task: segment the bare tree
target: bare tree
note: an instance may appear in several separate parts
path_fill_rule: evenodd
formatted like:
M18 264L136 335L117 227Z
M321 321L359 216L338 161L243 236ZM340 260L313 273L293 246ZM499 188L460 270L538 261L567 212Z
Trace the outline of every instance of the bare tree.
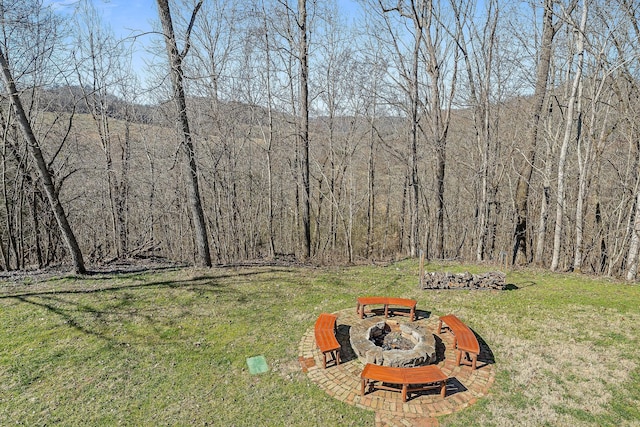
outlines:
M462 53L468 82L468 96L472 111L477 146L481 154L480 179L480 199L478 210L476 261L482 261L487 254L489 237L489 220L492 202L491 194L495 194L492 183L492 177L496 175L495 166L494 151L497 144L493 139L492 109L494 108L492 100L493 67L494 58L497 48L497 28L500 12L500 6L497 0L492 0L486 3L486 12L485 21L478 26L472 20L471 12L475 6L474 1L462 5L451 1L456 21L458 46ZM467 34L471 40L467 43Z
M537 63L534 93L531 102L531 109L526 140L528 150L525 155L518 176L515 196L516 216L512 262L520 264L528 262L527 247L527 229L528 209L530 186L534 168L535 158L541 115L548 86L549 72L553 49L553 41L560 24L554 21L554 9L558 0L544 0L542 24L542 34Z
M534 263L539 266L543 266L545 261L545 255L549 214L550 214L552 177L555 155L557 148L557 142L560 138L562 131L561 125L554 128L554 122L551 118L555 110L560 109L554 104L558 103L557 97L553 97L548 102L549 106L547 111L545 135L545 156L543 160L544 167L542 169L542 188L540 198L540 207L537 230L536 231L536 247L534 255Z
M307 20L307 0L298 0L298 18L297 23L299 30L299 36L298 57L300 70L299 91L299 99L301 123L300 124L299 135L301 159L301 166L303 193L302 204L303 242L304 257L311 258L311 217L310 219L311 205L310 172L310 163L309 154L310 150L309 133L309 54Z
M445 191L446 148L457 76L458 50L451 51L448 44L445 18L441 4L428 0L399 1L392 7L379 0L383 12L396 12L411 23L412 44L409 64L405 66L399 46L402 42L396 39L392 41L400 58L401 66L407 68L400 70L401 75L405 76L407 87L406 91L410 104L408 108L410 122L409 141L409 172L407 176L410 194L409 200L410 230L410 256L417 256L418 235L421 235L419 223L420 187L418 169L418 130L431 142L435 152L435 193L436 205L435 256L443 259L445 255ZM424 64L424 76L420 71L420 64ZM445 69L448 65L452 67L447 76ZM391 34L395 32L388 24L387 26ZM423 85L427 88L423 93L420 89ZM420 121L426 117L424 126ZM447 57L451 52L454 57ZM426 82L421 78L426 75Z
M605 61L606 53L614 40L612 27L604 24L609 20L599 15L609 9L607 5L599 6L593 2L594 15L602 25L600 34L594 31L588 45L591 59L589 68L585 71L586 89L585 100L590 99L586 107L591 110L585 117L584 130L584 138L577 139L578 175L578 184L576 200L575 235L575 245L573 265L574 271L581 272L590 246L597 246L597 237L600 232L598 228L593 229L593 234L586 230L590 195L595 193L591 184L602 160L602 154L605 148L607 141L620 118L612 115L614 91L610 90L611 77L626 60L621 57L614 61ZM593 263L597 272L602 272L602 262ZM601 218L595 211L596 225ZM595 243L589 244L589 239Z
M367 187L368 188L367 219L366 256L369 258L373 256L375 252L375 243L378 237L376 230L376 212L377 166L376 157L377 147L379 146L381 137L377 122L380 118L379 105L380 101L379 96L380 88L383 77L382 59L377 47L374 47L368 51L375 52L370 62L367 62L369 71L368 77L364 82L363 90L368 96L366 104L369 130L368 135Z
M442 259L445 255L445 189L446 155L448 135L451 119L452 106L456 85L459 49L453 50L452 70L447 77L444 72L446 64L445 54L448 53L443 36L445 26L443 17L438 15L434 2L429 1L426 7L427 24L424 29L425 33L424 41L426 50L425 56L426 70L430 78L429 93L426 98L426 103L430 104L428 114L431 120L430 126L432 141L435 147L436 161L436 256ZM445 85L450 85L447 93ZM455 34L456 39L461 35Z
M579 141L581 137L582 95L582 75L584 62L585 48L585 33L588 11L588 2L584 1L583 8L579 25L576 29L577 35L575 50L577 57L576 71L574 77L569 98L566 116L564 136L559 155L557 187L557 199L553 250L551 266L551 270L554 271L558 268L562 238L562 226L566 203L565 196L565 167L569 143L572 137L575 117L578 116L577 134L574 139Z
M190 48L189 36L194 24L196 16L202 4L202 0L199 1L193 11L187 32L185 45L182 51L178 49L168 0L157 0L158 8L163 29L166 47L169 61L171 78L174 93L173 97L177 110L182 136L182 148L185 155L185 163L187 167L187 187L189 191L188 197L192 216L197 252L197 265L211 267L211 259L205 218L200 193L196 156L187 113L186 97L183 82L182 63Z
M126 207L128 187L128 171L130 147L130 138L129 127L131 119L131 98L125 104L122 116L125 120L126 131L124 137L120 138L112 132L112 117L117 107L113 105L117 100L115 93L118 88L125 87L123 69L126 63L126 54L123 41L117 41L110 30L103 28L102 19L92 4L85 1L80 3L76 17L77 39L74 55L76 74L83 101L95 125L99 137L100 149L104 156L104 172L106 177L108 205L102 209L110 214L111 238L106 235L107 250L114 246L116 257L125 256L128 250L128 238L126 218ZM119 144L121 171L118 177L114 156Z
M263 138L266 146L265 150L266 154L267 167L268 193L268 211L267 215L268 219L268 235L269 255L273 258L276 252L275 243L274 212L274 194L273 171L273 163L272 159L273 153L273 146L275 134L274 123L274 109L272 81L273 65L271 55L272 44L270 30L267 18L267 13L264 1L261 2L262 10L261 22L264 39L264 46L265 60L264 75L267 97L266 101L267 115L266 131L260 122Z
M636 280L638 269L638 263L640 248L640 177L638 177L634 190L635 196L634 209L631 216L632 226L628 253L627 258L627 269L625 277L630 281ZM630 107L632 97L637 101L637 97L640 92L636 81L633 77L628 65L625 63L623 74L630 83L631 89L629 91L631 95L627 95L628 108L631 114L627 117L632 123L630 124L633 136L637 153L637 157L635 161L637 174L637 165L640 164L640 137L638 136L637 119L637 111ZM629 23L630 31L630 44L634 45L637 50L637 44L640 39L640 18L638 15L637 5L627 0L621 0L622 8ZM622 55L621 42L615 44ZM639 52L636 51L635 62L637 66Z
M21 101L17 87L12 75L8 61L4 52L4 48L0 44L0 66L2 70L2 77L10 100L24 138L38 169L44 190L48 198L50 206L54 214L61 232L73 261L74 269L77 274L85 274L86 272L82 253L63 207L59 198L59 192L55 185L47 162L41 150Z
M410 256L415 257L417 253L418 241L420 233L418 216L419 206L418 157L418 137L420 94L419 90L420 54L425 28L429 31L427 20L430 18L432 10L426 10L427 2L421 1L417 4L404 5L399 1L395 7L391 8L385 7L380 0L384 12L396 11L402 16L410 20L413 27L412 49L407 78L407 95L410 103L409 108L409 155L408 170L406 178L408 182L409 200L408 208L409 212L409 250ZM401 58L401 52L397 51L398 55Z

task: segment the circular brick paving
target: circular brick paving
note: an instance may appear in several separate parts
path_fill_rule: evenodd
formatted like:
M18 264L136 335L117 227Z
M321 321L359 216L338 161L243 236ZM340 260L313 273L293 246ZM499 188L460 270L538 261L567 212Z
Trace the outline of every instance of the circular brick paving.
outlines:
M338 316L337 326L338 330L337 337L341 345L341 364L335 367L333 363L328 364L327 370L322 368L322 356L315 344L313 325L304 335L299 345L299 359L302 369L310 379L332 396L341 401L376 412L376 425L420 425L429 426L438 424L436 417L459 411L475 403L477 399L487 394L495 378L494 356L488 346L480 339L481 352L478 361L478 367L475 371L468 366L456 366L452 335L448 333L437 335L438 317L430 317L428 313L418 310L418 319L412 324L436 335L437 357L437 364L448 377L446 398L442 398L437 390L411 394L407 402L403 403L399 392L376 390L360 397L360 375L364 366L352 350L349 341L349 332L352 325L373 324L380 321L381 316L370 315L364 319L359 319L354 308L335 312ZM409 322L409 319L398 316L393 319L402 322Z

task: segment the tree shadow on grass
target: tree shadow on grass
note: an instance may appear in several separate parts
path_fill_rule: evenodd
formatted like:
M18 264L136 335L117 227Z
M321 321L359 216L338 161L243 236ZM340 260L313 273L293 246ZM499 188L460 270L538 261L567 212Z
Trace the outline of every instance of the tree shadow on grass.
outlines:
M169 328L174 327L183 318L194 315L188 306L176 306L178 310L166 313L162 304L151 304L144 300L149 294L144 292L140 297L136 296L136 291L171 289L180 289L194 293L200 298L209 298L210 293L228 300L229 304L246 301L252 298L260 299L259 294L277 292L281 291L264 289L252 292L250 296L241 290L231 288L224 280L264 274L264 270L212 276L200 276L183 280L141 281L137 283L113 284L113 279L121 280L123 276L117 275L103 278L97 283L93 278L88 286L73 282L49 284L45 287L38 285L36 290L32 285L14 286L0 293L0 300L14 300L46 310L60 318L67 325L86 335L98 337L108 342L119 345L129 344L130 339L122 342L114 337L113 330L116 325L120 326L124 323L145 323L159 336ZM76 296L99 295L99 299L87 300ZM127 338L137 338L129 332L123 335ZM126 274L130 281L135 274ZM275 270L268 270L269 275ZM277 295L273 298L283 298Z
M5 299L22 297L52 295L64 295L102 293L151 288L165 288L218 289L227 286L217 282L228 279L242 277L247 277L269 273L278 273L278 270L271 270L267 271L235 272L232 274L227 274L212 276L198 276L185 280L146 281L138 283L134 283L115 285L109 284L115 279L135 279L136 276L142 276L146 273L134 273L122 275L116 274L103 277L90 278L91 282L97 283L96 285L88 287L83 287L74 283L69 283L57 285L55 289L37 289L31 290L31 285L26 285L14 287L15 291L10 291L0 292L0 299ZM61 287L65 287L65 289L58 289ZM97 281L103 281L108 283L99 282Z

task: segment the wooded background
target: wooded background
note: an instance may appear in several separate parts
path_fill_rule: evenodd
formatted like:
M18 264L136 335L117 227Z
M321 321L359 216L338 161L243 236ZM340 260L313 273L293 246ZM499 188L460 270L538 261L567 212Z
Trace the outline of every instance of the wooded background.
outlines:
M336 1L282 0L157 0L157 33L117 38L89 0L79 0L71 18L37 0L3 0L0 4L0 59L4 83L0 111L2 138L2 205L0 209L0 267L9 270L73 263L76 272L85 272L86 266L137 256L157 256L204 265L263 259L303 260L316 263L359 262L417 255L423 250L427 258L474 260L636 278L640 237L640 131L639 127L640 3L628 0L545 0L516 2L504 0L360 0L355 16L341 16ZM143 71L132 66L132 54L144 36L155 41L144 45L151 60Z

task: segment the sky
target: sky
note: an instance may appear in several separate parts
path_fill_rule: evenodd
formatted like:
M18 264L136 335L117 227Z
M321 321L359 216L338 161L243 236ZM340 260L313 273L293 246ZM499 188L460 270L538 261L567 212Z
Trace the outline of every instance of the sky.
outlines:
M137 70L144 70L149 59L146 49L157 36L151 33L154 25L159 26L159 21L156 0L90 0L100 16L118 38L123 38L143 34L136 39L135 52L133 58L133 68ZM60 13L71 15L80 0L44 0L44 6L51 6ZM337 0L338 6L344 15L353 15L358 7L355 0ZM143 72L138 73L140 78L144 79ZM245 0L250 3L254 0Z
M115 33L119 36L130 34L132 31L141 32L149 31L152 27L151 23L158 18L156 0L91 0L94 6ZM78 2L77 0L45 0L44 4L53 6L54 8L62 13L72 13L73 9Z
M158 20L158 16L156 0L91 0L94 6L109 24L117 36L125 36L134 33L151 31L152 23ZM71 12L79 0L45 0L45 5L51 5L57 9ZM354 0L338 0L337 3L344 14L352 14L356 10L357 6ZM246 0L250 2L253 0Z
M154 23L159 22L156 0L92 0L97 10L101 13L103 17L117 37L128 37L134 34L146 34L136 39L136 43L132 61L134 70L141 70L145 68L145 62L147 54L145 48L152 40L158 37L153 34L149 34L153 29ZM143 79L143 75L139 73L139 77Z
M151 31L153 22L158 21L157 5L155 0L93 0L94 5L103 15L105 22L107 21L117 36L127 36L132 33L142 33Z
M148 55L146 48L156 36L149 34L158 18L156 0L90 0L104 24L110 28L117 38L125 38L134 35L142 35L135 39L134 52L132 58L132 66L144 86L146 64L148 60ZM52 7L58 14L71 16L78 5L79 0L44 0L44 5Z

